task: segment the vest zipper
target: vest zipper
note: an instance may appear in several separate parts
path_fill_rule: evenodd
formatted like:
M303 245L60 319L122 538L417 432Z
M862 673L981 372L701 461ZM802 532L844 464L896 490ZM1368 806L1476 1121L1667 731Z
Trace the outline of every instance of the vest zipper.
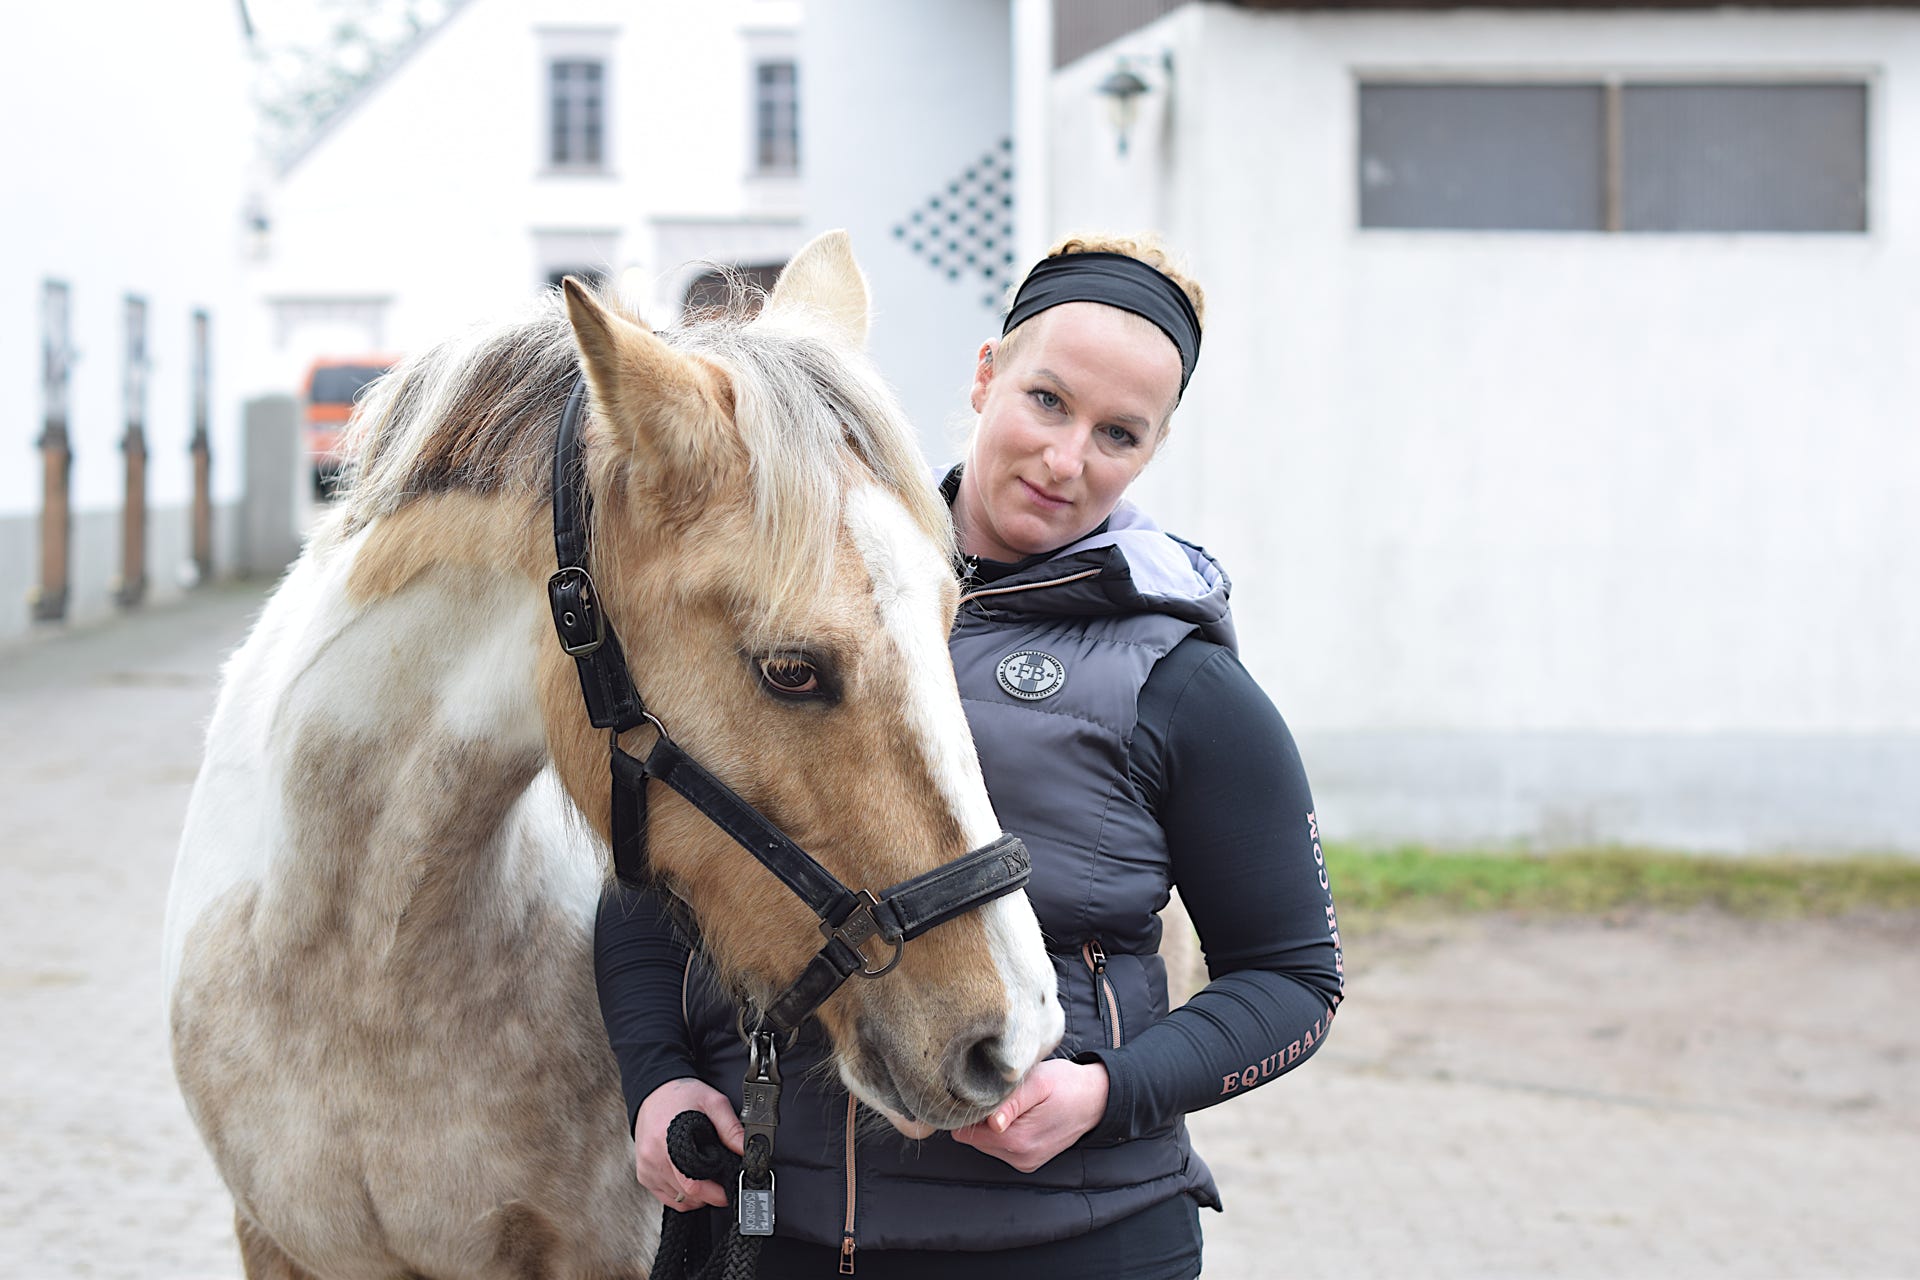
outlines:
M1096 1008L1100 1015L1103 1027L1108 1033L1109 1047L1118 1048L1123 1043L1119 1010L1113 989L1106 975L1107 956L1098 938L1088 940L1082 947L1083 958L1095 979L1095 992Z
M1004 587L988 587L964 593L958 602L961 606L986 597L1023 592L1058 586L1096 576L1103 571L1098 568L1093 568L1052 580Z
M849 1093L846 1116L844 1157L846 1172L846 1206L839 1269L841 1275L852 1275L855 1271L854 1255L856 1246L855 1233L856 1189L855 1164L855 1124L856 1102Z

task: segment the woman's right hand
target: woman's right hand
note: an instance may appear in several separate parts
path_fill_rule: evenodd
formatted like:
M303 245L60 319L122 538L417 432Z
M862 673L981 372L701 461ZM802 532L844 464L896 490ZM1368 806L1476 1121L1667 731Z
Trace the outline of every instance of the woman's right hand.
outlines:
M690 1179L681 1174L668 1155L665 1136L674 1117L686 1110L701 1111L711 1119L723 1144L737 1155L743 1152L744 1129L727 1096L696 1078L676 1078L656 1088L643 1102L636 1119L634 1137L636 1175L640 1185L671 1209L683 1212L702 1206L726 1207L728 1193L715 1181Z

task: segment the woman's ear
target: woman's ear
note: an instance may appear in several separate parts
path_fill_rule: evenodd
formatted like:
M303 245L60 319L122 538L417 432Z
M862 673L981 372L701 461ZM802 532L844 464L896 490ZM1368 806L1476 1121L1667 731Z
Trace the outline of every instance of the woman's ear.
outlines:
M983 343L979 351L970 396L971 408L977 413L982 411L987 390L994 373L993 359L997 343L990 339Z

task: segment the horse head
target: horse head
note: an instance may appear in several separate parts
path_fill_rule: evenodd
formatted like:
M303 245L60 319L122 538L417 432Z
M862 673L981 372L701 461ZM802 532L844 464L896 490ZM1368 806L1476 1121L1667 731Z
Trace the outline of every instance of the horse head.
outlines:
M591 397L584 444L595 576L607 620L621 640L639 693L678 743L849 887L881 890L954 859L1000 835L960 704L946 643L957 605L949 521L929 486L897 405L864 356L869 294L843 234L830 232L795 256L756 319L657 335L568 281L565 298ZM942 924L906 945L896 968L873 981L849 981L817 1009L845 1085L909 1134L980 1120L1056 1042L1063 1027L1052 968L1027 897L1016 891ZM690 908L705 946L737 993L762 1008L795 979L822 944L816 919L787 888L678 794L650 786L647 848L652 873ZM542 704L556 767L571 796L604 837L609 831L606 736L588 728L572 663L554 650L542 671ZM640 751L652 728L628 734Z

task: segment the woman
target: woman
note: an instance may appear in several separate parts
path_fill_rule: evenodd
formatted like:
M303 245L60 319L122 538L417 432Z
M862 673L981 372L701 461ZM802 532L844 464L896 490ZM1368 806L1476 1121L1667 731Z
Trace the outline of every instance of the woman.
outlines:
M917 1143L862 1125L840 1086L807 1069L806 1039L787 1060L777 1169L781 1232L761 1252L762 1276L817 1275L994 1276L1193 1277L1200 1268L1199 1206L1221 1207L1210 1172L1189 1147L1183 1115L1254 1088L1306 1060L1322 1040L1342 995L1339 942L1306 779L1284 723L1235 657L1225 575L1207 554L1160 531L1122 496L1159 448L1198 358L1203 294L1150 242L1075 238L1055 247L1020 286L999 339L980 346L970 397L979 419L964 462L944 477L967 581L949 647L997 816L1033 853L1029 895L1053 951L1068 1026L1063 1042L984 1123ZM704 1110L737 1152L742 1132L733 1100L703 1081L737 1085L744 1058L729 1002L707 974L681 984L688 953L661 902L615 893L601 909L597 960L602 1004L635 1124L637 1177L670 1208L726 1204L721 1187L684 1178L665 1156L665 1127L680 1110ZM1169 1014L1158 914L1176 883L1203 941L1211 984Z

